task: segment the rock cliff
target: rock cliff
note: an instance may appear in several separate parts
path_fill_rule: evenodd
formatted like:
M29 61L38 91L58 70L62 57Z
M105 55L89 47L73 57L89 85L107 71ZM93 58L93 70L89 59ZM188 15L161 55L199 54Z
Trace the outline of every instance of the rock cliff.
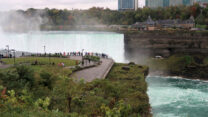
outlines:
M148 32L142 32L124 33L125 41L125 49L126 53L125 54L126 58L131 60L138 56L143 59L148 56L155 56L159 55L165 57L175 54L183 53L184 54L199 54L208 55L208 31L204 32L184 31L150 31Z

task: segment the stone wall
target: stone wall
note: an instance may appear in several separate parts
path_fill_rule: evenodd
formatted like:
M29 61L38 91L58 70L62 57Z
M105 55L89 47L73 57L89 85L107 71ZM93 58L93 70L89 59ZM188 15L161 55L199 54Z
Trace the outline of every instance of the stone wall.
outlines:
M131 58L140 57L144 57L143 60L146 57L159 55L165 57L167 57L173 54L180 54L178 53L187 54L203 54L208 55L208 32L204 32L178 31L173 31L169 32L165 31L150 31L146 32L142 32L128 33L124 33L125 41L125 49L126 53L125 54L126 58L131 60Z

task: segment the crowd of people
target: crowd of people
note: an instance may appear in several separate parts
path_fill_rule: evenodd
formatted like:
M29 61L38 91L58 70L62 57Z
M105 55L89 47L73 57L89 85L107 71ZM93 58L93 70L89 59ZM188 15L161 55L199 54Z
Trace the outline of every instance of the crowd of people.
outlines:
M4 57L1 53L0 55L0 59Z
M87 52L81 53L83 52L67 52L69 53L64 52L62 53L47 54L46 53L44 54L39 54L41 53L37 54L32 54L32 56L45 56L56 57L60 57L75 56L95 56L103 58L108 58L108 55L103 53L99 53Z
M50 57L48 56L53 57L62 57L77 56L96 56L102 58L106 58L110 57L106 54L104 53L100 53L86 52L81 53L83 52L67 52L69 53L64 52L62 53L58 53L50 54L52 53L48 54L46 53L42 54L40 53L35 54L31 54L31 56L46 57ZM5 56L2 54L0 54L0 59L3 58L12 58L12 54L8 55L10 56ZM23 56L25 56L23 52L22 55Z
M70 56L95 56L103 58L108 58L108 55L103 53L99 53L87 52L81 53L83 52L70 52Z
M0 54L0 59L3 58L12 58L13 57L12 54L9 54L9 57L8 55L6 56L2 54Z

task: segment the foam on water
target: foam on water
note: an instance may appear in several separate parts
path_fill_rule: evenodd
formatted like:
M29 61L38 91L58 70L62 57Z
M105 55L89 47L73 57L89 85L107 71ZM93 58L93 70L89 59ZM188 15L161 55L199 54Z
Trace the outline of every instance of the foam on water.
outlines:
M152 107L152 110L154 117L207 117L208 115L208 84L207 82L177 78L167 77L156 77L152 76L147 78L148 86L149 84L148 90L148 94L150 98L150 102Z

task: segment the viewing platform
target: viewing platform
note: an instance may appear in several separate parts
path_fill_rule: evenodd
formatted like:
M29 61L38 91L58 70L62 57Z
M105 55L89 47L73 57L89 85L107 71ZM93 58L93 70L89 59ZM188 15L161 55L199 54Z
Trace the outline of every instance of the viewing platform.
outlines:
M101 64L94 67L89 68L78 71L74 73L73 73L71 77L73 78L77 78L79 80L83 79L85 80L83 81L90 82L96 79L102 79L106 78L106 77L111 69L114 63L114 60L110 58L102 58L100 59L101 63ZM80 56L70 56L70 59L74 60L78 60L81 61L82 59L82 57Z

